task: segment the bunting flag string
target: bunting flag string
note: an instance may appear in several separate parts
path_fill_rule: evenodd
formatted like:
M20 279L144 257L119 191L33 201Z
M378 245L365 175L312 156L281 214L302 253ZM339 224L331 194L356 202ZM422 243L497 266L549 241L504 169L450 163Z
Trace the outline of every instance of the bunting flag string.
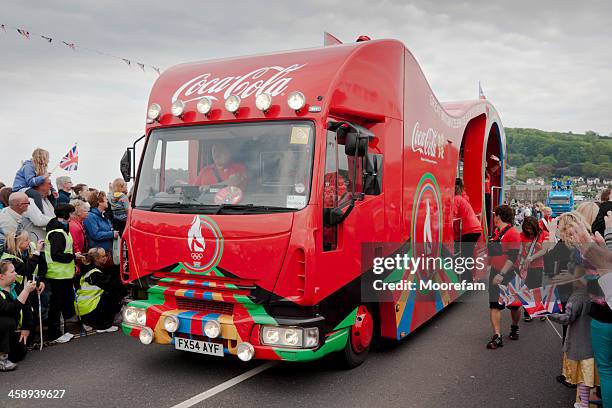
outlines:
M29 32L22 29L17 29L17 32L27 39L29 40L30 39L30 35Z
M61 43L74 51L79 50L91 52L103 56L121 60L130 67L132 67L132 61L144 72L146 72L145 67L149 67L159 75L161 74L161 69L156 66L146 64L129 59L104 52L94 49L78 45L73 42L65 41L61 40ZM54 42L54 38L50 36L41 34L33 33L22 28L14 27L3 24L0 24L0 30L7 34L7 28L16 30L18 34L22 36L25 39L30 40L32 35L38 36L43 40L50 44Z
M73 50L76 50L76 47L74 43L69 43L65 41L62 41L63 45L64 44Z

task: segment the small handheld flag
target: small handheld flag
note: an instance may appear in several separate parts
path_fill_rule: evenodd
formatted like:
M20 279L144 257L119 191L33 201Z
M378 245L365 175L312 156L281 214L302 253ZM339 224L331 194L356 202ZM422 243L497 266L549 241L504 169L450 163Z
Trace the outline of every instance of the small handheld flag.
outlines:
M78 148L76 142L73 147L69 151L61 160L59 164L59 167L66 171L76 171L78 168Z

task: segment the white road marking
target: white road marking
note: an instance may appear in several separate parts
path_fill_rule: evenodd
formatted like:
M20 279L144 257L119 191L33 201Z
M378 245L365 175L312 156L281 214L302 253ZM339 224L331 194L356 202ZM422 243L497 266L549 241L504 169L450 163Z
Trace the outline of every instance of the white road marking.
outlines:
M187 408L207 399L236 385L268 369L277 364L275 361L270 361L229 380L216 386L170 408Z

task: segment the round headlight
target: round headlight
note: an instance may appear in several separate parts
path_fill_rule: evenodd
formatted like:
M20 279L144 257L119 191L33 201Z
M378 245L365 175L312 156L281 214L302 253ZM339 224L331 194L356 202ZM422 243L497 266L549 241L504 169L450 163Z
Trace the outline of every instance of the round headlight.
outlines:
M209 97L206 96L201 98L198 102L196 106L197 111L202 114L207 114L211 111L213 100Z
M240 106L241 100L240 96L235 95L231 95L226 99L225 104L225 106L228 111L232 113L233 113L237 112Z
M185 106L184 102L180 100L176 100L172 105L171 107L171 111L174 116L178 117L182 116L184 112Z
M298 111L304 107L306 103L306 100L304 94L298 91L294 91L288 95L287 102L289 107L294 110Z
M161 107L158 103L154 103L149 106L149 107L147 111L147 118L151 120L156 120L159 118L161 111Z
M149 328L145 327L141 329L139 335L140 342L146 345L151 343L153 340L153 331Z
M143 326L146 324L146 310L144 309L138 309L136 313L136 323Z
M275 344L279 343L280 337L279 330L274 328L265 328L264 333L264 343L269 344Z
M179 327L179 320L176 316L172 315L170 315L165 317L164 322L164 329L170 333L173 333L177 331Z
M128 323L136 323L136 309L133 307L126 307L123 312L123 320Z
M212 338L216 338L220 335L221 331L221 329L220 324L216 321L212 320L205 322L204 328L204 332L207 337Z
M255 101L257 109L258 109L264 112L268 111L272 104L272 99L271 95L266 93L262 93L256 97L256 101Z
M297 330L291 329L287 329L284 334L284 339L286 344L292 346L297 346L299 342L299 336Z
M236 351L239 359L246 362L246 361L250 361L254 356L255 351L253 347L250 343L246 342L241 342L243 343L238 344Z

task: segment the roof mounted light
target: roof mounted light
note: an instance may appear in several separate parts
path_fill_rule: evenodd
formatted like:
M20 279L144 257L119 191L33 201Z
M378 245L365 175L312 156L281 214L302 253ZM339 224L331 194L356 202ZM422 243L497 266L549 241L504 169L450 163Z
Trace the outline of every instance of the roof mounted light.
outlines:
M225 106L228 111L235 114L238 110L240 107L241 102L241 98L239 96L235 95L230 95L225 101Z
M213 101L212 98L205 96L200 99L197 104L196 108L198 112L205 115L209 114L210 110L211 110Z
M152 121L157 121L161 113L161 107L160 105L156 103L152 103L148 108L147 113L147 118Z
M270 94L266 93L263 93L259 95L258 94L255 101L257 109L258 109L263 112L265 112L269 110L272 104L272 98Z
M303 93L298 91L294 91L288 95L287 101L288 105L292 110L297 111L301 110L305 105L306 101L305 97Z
M185 103L182 101L177 99L172 105L171 107L171 111L173 115L177 117L181 117L183 115L185 107Z

